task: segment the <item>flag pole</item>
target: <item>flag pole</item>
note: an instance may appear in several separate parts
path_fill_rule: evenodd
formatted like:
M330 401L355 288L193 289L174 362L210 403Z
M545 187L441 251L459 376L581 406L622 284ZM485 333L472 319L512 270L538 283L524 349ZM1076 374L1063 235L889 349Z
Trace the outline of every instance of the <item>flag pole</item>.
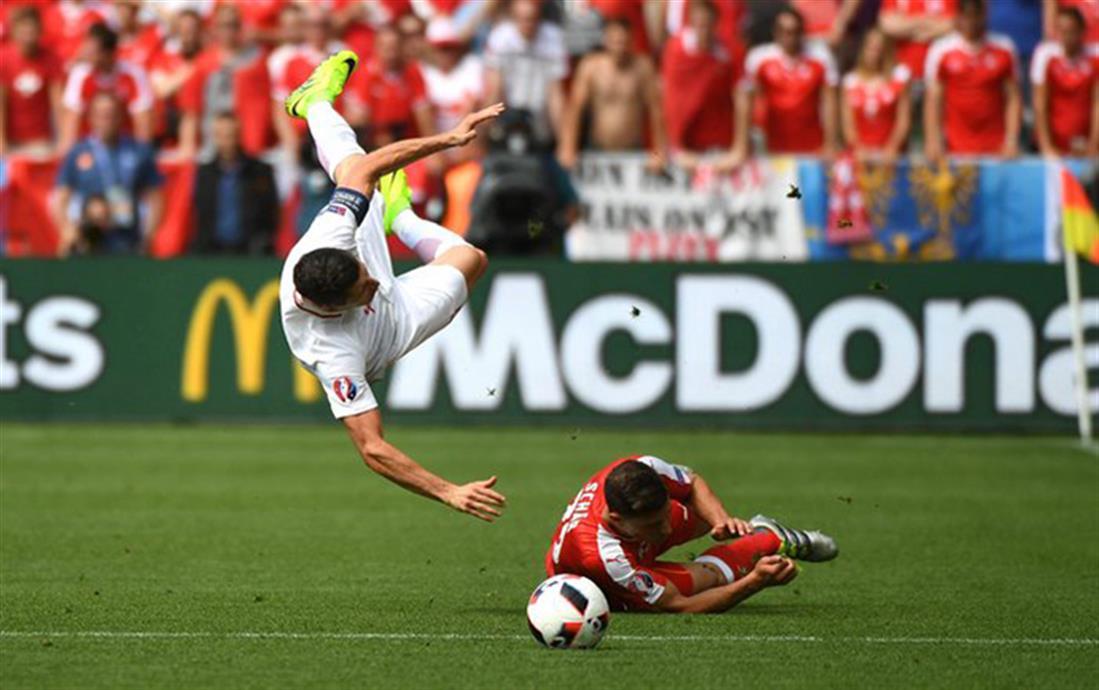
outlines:
M1075 369L1075 385L1077 400L1078 427L1082 445L1091 445L1092 432L1089 388L1085 358L1080 283L1076 253L1066 239L1062 246L1064 258L1065 275L1071 321L1071 338Z

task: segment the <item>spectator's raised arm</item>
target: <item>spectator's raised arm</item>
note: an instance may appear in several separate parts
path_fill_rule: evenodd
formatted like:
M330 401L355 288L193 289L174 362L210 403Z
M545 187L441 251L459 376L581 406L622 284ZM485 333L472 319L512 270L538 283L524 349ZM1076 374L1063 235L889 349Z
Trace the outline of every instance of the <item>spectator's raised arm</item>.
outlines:
M646 83L645 87L646 105L648 109L650 128L650 167L657 168L663 168L667 163L668 147L667 134L663 109L661 87L659 76L653 63L646 57L643 62L644 79ZM735 88L732 96L735 102Z
M580 133L583 115L590 103L591 91L592 58L588 56L582 60L573 79L571 97L566 107L560 134L557 153L560 164L567 169L571 169L576 165L578 154Z

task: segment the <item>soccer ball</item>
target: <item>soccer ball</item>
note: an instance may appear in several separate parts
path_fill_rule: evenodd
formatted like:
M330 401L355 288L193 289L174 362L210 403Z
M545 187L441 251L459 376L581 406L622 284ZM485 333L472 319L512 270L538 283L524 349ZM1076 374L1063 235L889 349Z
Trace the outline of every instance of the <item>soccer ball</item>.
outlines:
M602 639L609 623L609 608L605 596L595 583L579 575L562 574L551 577L539 585L531 595L527 609L527 618L531 633L540 644L552 648L594 648Z

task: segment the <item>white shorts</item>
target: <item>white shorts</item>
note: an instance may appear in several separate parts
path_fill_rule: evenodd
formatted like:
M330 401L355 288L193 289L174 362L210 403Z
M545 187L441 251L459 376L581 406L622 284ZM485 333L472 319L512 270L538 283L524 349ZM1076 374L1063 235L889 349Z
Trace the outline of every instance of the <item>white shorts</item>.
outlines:
M468 291L464 275L457 268L448 265L436 264L422 266L398 276L396 280L411 317L413 333L405 352L410 351L448 325L468 299Z

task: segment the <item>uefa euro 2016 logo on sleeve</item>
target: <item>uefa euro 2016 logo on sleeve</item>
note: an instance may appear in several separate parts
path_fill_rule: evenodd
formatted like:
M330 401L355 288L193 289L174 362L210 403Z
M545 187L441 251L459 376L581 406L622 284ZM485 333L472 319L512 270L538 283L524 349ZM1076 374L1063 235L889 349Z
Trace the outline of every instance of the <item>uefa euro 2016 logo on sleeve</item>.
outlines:
M357 387L350 377L346 376L342 376L333 380L331 385L334 393L339 401L346 404L354 400L358 392Z

